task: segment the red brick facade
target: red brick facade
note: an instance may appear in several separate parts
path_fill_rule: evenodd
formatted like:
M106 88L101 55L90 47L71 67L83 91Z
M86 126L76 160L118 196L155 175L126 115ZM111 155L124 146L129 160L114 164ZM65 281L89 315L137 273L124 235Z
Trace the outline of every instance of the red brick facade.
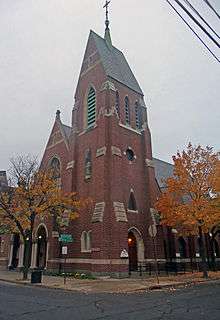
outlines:
M93 272L128 272L128 260L120 259L120 254L123 249L128 250L128 230L135 228L135 233L139 233L141 245L138 259L152 259L152 241L148 235L147 228L152 222L150 210L153 206L158 191L155 179L154 169L150 162L152 161L151 140L150 132L147 121L146 109L144 105L143 95L116 80L111 78L106 75L92 32L89 38L75 95L75 106L73 110L72 126L70 136L62 140L60 130L62 125L58 115L56 119L48 145L43 156L42 165L47 166L50 160L55 156L59 158L61 165L61 171L62 189L69 191L76 191L80 198L92 197L95 206L87 212L82 212L77 220L71 223L71 226L67 232L72 234L74 238L74 243L68 246L68 268L73 269L89 270ZM96 90L96 122L93 128L86 128L87 97L90 86ZM87 252L81 252L81 239L82 231L91 231L91 250ZM85 180L85 154L89 148L91 152L92 171L90 180ZM136 130L135 107L136 100L143 111L142 116L143 126L141 130ZM130 103L130 126L125 124L125 113L124 100L127 95ZM128 203L131 190L132 190L138 207L135 211L128 210ZM158 240L159 257L164 258L163 245L163 232L161 231ZM96 203L104 207L102 215L95 221L94 214ZM116 91L118 91L120 99L120 119L116 111ZM126 153L129 147L134 153L134 159L129 162ZM53 267L55 257L49 254L48 267ZM51 249L58 244L50 235L49 240ZM58 143L50 144L51 137L55 135ZM69 163L74 164L72 168L67 169Z

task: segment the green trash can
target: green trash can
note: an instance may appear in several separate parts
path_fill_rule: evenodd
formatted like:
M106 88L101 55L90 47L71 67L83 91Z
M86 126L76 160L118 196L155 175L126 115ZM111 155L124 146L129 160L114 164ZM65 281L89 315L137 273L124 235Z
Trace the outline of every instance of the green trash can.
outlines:
M41 283L42 279L42 271L40 270L34 270L33 272L32 270L31 277L31 283L35 284L40 283Z

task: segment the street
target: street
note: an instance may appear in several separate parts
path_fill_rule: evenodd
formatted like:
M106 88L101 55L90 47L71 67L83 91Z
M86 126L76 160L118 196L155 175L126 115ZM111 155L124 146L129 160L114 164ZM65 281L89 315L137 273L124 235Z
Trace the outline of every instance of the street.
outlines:
M94 319L130 320L134 319L141 320L160 320L169 319L183 320L187 319L204 320L220 320L220 283L213 283L186 288L171 290L155 291L136 294L86 294L57 290L52 290L34 287L33 288L0 282L0 320L47 320L51 319L56 320L96 320Z

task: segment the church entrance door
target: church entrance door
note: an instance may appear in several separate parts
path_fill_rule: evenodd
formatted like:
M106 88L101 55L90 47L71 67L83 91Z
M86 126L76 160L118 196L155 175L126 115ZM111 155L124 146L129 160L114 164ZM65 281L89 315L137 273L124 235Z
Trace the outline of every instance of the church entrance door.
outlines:
M44 226L40 226L40 227L37 233L37 255L36 266L41 269L44 269L46 266L47 248L47 238L46 231Z
M138 267L138 262L137 245L137 241L135 236L133 232L131 230L128 234L128 242L129 260L129 270L132 271L136 271Z

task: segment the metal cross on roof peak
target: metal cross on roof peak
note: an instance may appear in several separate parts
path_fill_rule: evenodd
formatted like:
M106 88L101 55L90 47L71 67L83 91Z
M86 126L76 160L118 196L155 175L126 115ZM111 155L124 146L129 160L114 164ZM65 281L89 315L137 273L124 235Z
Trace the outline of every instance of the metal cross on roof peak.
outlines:
M106 0L106 2L104 6L102 7L106 9L106 19L105 23L106 25L106 29L110 28L109 27L109 19L108 15L109 11L108 12L110 2L112 1L110 0Z

